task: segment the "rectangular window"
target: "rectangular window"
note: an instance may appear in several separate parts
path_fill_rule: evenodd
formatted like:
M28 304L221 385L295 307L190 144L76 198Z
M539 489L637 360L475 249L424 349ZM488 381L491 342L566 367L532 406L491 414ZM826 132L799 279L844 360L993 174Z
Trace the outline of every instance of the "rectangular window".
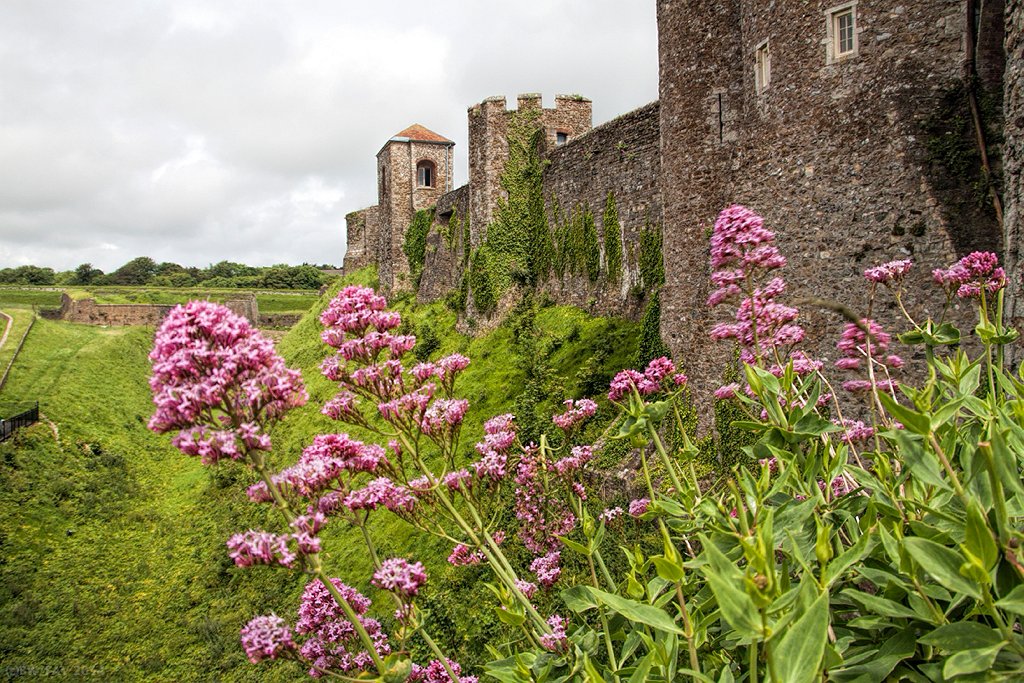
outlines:
M826 41L827 63L831 64L856 55L858 51L858 42L856 20L856 2L848 2L826 10Z
M560 132L556 132L556 146L560 146L565 144L568 140L568 134L564 132L558 131Z
M769 85L771 80L771 57L769 47L769 42L767 39L758 45L755 51L755 87L758 94L763 93Z

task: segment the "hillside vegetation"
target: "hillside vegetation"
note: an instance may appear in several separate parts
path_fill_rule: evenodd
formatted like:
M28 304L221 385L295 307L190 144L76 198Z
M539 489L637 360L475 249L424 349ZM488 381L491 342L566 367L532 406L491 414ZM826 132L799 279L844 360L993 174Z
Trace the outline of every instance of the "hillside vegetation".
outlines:
M291 616L304 583L301 576L264 567L235 569L223 545L231 533L251 527L277 529L278 520L243 497L252 475L238 467L207 468L173 450L167 438L151 434L145 427L152 410L147 380L152 328L105 329L41 320L34 326L0 401L38 401L48 421L22 431L0 449L0 655L5 671L38 679L73 680L94 675L110 680L293 680L302 674L295 665L255 668L246 661L238 644L238 630L253 614L271 611ZM425 358L460 350L473 360L460 381L460 392L471 401L465 444L473 444L483 419L510 409L520 415L525 429L534 429L563 397L598 393L635 352L636 325L622 321L589 317L576 309L524 302L503 326L475 338L455 332L455 316L439 304L423 307L399 299L407 328L421 338L416 353ZM275 465L292 463L315 433L339 429L318 411L335 389L317 370L327 350L319 340L318 310L328 301L325 296L278 345L290 366L302 368L311 398L308 406L292 412L275 432ZM492 610L484 606L454 615L445 606L484 598L475 568L449 570L444 560L450 547L419 547L414 550L432 575L430 599L439 635L449 640L452 653L470 662L482 657L477 633L498 628ZM347 582L367 589L370 565L359 543L345 543L345 529L329 530L327 566ZM410 530L391 517L379 516L372 531L383 553L406 553ZM355 279L370 282L373 273L363 272Z

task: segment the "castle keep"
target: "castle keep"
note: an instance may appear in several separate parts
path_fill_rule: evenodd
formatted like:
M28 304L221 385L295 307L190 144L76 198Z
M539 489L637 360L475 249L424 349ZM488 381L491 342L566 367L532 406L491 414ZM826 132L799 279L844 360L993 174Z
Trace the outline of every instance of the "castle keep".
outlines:
M531 281L559 300L606 313L638 315L656 290L640 271L642 232L661 226L664 285L661 291L661 334L701 390L717 384L724 360L706 339L714 319L706 307L709 268L707 238L716 214L729 203L744 203L765 216L791 263L785 270L791 297L839 299L856 310L866 310L863 268L895 258L914 258L915 315L936 314L945 301L929 283L931 270L974 250L996 250L1008 262L1014 303L1020 295L1016 270L1021 216L1022 39L1024 9L1020 0L908 0L899 3L871 0L800 2L658 0L660 100L592 129L590 101L577 96L558 96L553 109L543 109L539 95L520 95L513 111L502 98L489 98L469 109L469 183L451 188L451 141L416 125L394 136L378 154L378 205L349 214L346 270L376 262L385 289L413 287L402 242L415 210L436 206L417 288L419 298L435 300L461 289L474 309L473 261L494 225L507 226L520 198L510 195L508 167L523 162L514 128L526 121L537 131L531 142L540 156L537 208L543 207L541 240L554 240L554 266L522 265L511 277ZM801 318L822 357L832 357L841 320L804 305ZM568 266L559 242L579 244L573 234L596 240L585 269ZM1006 178L1002 198L990 190L980 162L983 149L993 176ZM872 312L885 323L896 320L893 309ZM1000 110L1005 74L1005 117Z

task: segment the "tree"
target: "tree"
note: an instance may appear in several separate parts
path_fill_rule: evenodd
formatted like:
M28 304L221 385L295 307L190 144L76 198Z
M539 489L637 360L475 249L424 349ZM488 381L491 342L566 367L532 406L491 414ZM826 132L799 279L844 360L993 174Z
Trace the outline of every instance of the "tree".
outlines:
M122 285L140 285L147 284L157 273L157 265L154 260L148 257L139 257L128 262L112 273L109 277L111 284Z
M77 285L86 285L94 283L100 277L104 274L102 270L94 268L91 263L81 263L74 271L70 284Z

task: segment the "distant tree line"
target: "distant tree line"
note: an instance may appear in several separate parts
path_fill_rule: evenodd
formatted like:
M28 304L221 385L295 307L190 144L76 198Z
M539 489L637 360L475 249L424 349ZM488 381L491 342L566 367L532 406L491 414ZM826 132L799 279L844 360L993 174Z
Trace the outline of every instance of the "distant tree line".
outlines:
M51 268L30 265L0 269L0 284L33 285L134 285L178 287L293 289L318 289L330 278L323 270L335 268L327 264L318 266L307 264L292 266L282 264L265 267L255 267L227 261L222 261L204 268L186 267L169 262L158 263L148 257L140 257L132 260L110 273L94 268L91 263L83 263L71 271L56 271Z

